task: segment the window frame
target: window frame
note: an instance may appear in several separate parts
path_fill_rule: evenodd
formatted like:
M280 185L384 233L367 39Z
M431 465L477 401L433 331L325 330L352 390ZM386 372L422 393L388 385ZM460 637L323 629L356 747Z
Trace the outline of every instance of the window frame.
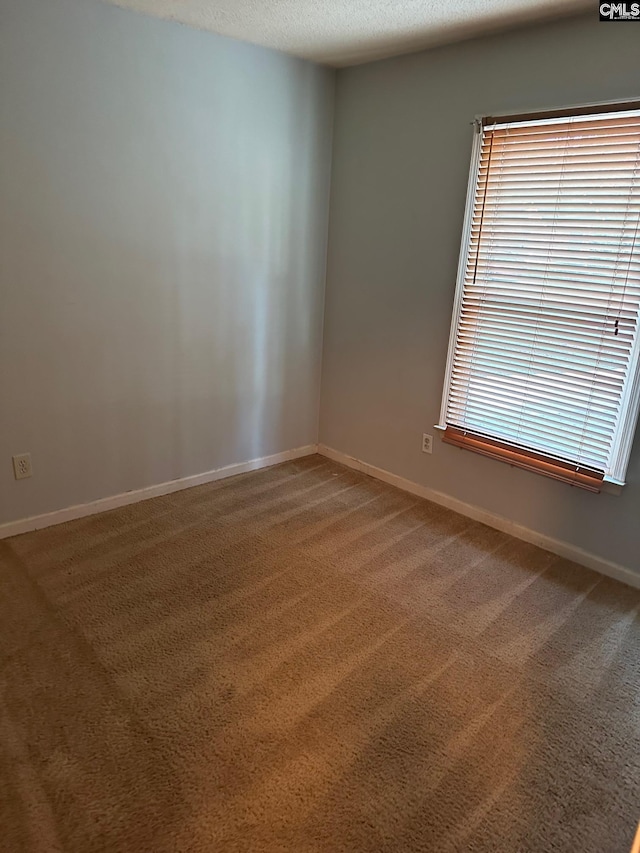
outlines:
M549 470L549 464L532 462L531 457L538 457L553 462L553 456L542 451L508 454L492 452L491 445L502 440L488 437L484 443L474 435L476 447L447 438L447 413L464 292L466 267L471 237L471 230L482 149L483 127L487 124L568 117L640 109L640 100L604 102L550 110L513 114L499 114L476 116L473 122L473 139L459 257L439 422L434 428L441 432L444 441L543 475L568 482L569 478ZM638 328L630 354L630 377L620 398L624 415L614 436L612 456L618 461L616 473L622 476L605 475L597 487L586 482L582 475L572 476L570 484L593 491L604 491L620 494L624 484L640 414L640 330Z

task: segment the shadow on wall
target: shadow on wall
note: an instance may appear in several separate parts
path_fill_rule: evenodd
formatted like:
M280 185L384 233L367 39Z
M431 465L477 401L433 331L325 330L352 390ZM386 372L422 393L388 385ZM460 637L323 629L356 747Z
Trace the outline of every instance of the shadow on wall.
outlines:
M12 369L0 374L0 384L9 415L0 450L5 457L28 449L34 458L34 478L20 488L2 477L0 523L317 442L317 430L330 149L332 73L284 56L103 5L55 0L43 10L34 0L26 0L0 38L7 124L12 132L1 135L3 160L16 167L0 176L0 193L9 214L2 245L6 283L1 356Z

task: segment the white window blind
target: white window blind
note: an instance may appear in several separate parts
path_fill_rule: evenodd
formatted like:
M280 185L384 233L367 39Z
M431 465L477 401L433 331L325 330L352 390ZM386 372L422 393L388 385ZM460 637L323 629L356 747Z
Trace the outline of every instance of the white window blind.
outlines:
M619 110L605 113L510 121L490 121L482 126L476 142L440 426L464 445L464 437L492 440L493 446L525 451L533 462L550 458L566 467L623 483L635 426L640 393L638 370L638 330L640 299L640 110Z

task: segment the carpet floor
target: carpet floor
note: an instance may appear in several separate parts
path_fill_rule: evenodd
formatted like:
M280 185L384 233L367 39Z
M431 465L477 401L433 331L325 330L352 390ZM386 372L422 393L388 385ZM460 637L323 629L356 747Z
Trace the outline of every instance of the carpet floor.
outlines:
M455 853L629 853L640 809L640 592L475 522L314 455L304 459L0 542L0 850L12 853L216 851L311 853Z

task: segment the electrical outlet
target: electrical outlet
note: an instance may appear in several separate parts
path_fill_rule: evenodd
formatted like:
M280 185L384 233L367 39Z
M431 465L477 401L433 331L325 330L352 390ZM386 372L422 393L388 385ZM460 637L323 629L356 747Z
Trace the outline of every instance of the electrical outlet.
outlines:
M12 456L15 480L19 480L32 477L32 466L30 453L23 454Z
M423 434L422 445L422 452L426 453L431 454L433 449L433 436L428 434Z

